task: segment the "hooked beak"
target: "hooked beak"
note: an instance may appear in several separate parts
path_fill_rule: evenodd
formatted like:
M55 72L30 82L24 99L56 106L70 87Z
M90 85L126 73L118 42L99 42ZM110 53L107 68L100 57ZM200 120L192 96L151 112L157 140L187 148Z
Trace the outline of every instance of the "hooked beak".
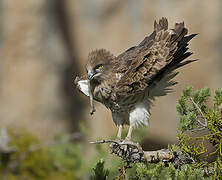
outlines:
M88 78L89 80L93 79L93 78L96 73L92 72L88 72Z

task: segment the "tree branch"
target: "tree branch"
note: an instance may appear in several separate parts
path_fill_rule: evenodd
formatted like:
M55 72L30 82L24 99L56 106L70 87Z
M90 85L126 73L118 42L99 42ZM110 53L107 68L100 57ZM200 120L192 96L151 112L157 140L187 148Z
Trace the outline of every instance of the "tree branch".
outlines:
M194 102L193 98L190 98L191 101L198 110L199 111L201 115L204 120L204 123L202 123L197 117L197 121L200 122L198 123L204 127L207 127L207 121L204 117L204 115L202 111L198 105L198 104Z
M91 142L89 143L95 144L99 144L110 143L111 154L114 154L119 157L126 161L128 165L131 163L144 162L155 163L162 162L167 163L172 162L176 168L179 168L184 164L192 163L194 161L188 156L183 155L180 151L174 152L168 148L169 149L162 149L155 151L144 151L141 146L137 143L134 143L130 141L110 140L102 140L100 141Z

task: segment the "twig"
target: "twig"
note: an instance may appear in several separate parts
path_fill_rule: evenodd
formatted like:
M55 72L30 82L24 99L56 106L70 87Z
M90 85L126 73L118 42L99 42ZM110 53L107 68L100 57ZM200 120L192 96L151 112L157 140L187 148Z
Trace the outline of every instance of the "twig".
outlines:
M191 101L198 110L199 111L201 115L204 120L204 123L202 123L197 117L197 121L200 122L198 123L204 127L207 127L207 121L204 117L204 115L202 111L198 105L198 104L195 103L193 99L194 98L190 98Z
M97 144L110 143L114 143L118 144L121 142L118 140L101 140L97 141L93 141L89 143L93 144Z
M200 127L189 130L192 132L199 131L206 129L205 125L204 127Z

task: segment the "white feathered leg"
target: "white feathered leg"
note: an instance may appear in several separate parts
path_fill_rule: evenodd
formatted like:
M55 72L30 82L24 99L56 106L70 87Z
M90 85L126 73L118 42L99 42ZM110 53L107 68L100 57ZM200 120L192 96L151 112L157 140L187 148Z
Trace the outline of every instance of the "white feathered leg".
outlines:
M117 138L120 139L121 139L122 131L122 125L119 125L118 133L117 134Z
M133 128L133 126L129 126L128 135L127 133L126 140L131 141L132 132Z

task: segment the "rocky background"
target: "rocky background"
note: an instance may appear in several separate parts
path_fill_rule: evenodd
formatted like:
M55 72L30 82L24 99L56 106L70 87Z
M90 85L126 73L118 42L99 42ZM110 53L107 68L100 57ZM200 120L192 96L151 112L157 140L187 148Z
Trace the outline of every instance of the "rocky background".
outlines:
M191 33L200 33L192 42L190 47L194 54L192 58L201 60L181 69L179 74L176 78L180 83L174 88L175 92L165 97L159 98L153 105L150 127L147 131L149 139L146 141L158 144L168 144L176 141L175 137L178 119L176 112L176 106L177 100L182 91L187 85L192 85L197 89L208 85L213 90L222 87L222 15L221 11L222 5L222 0L215 0L211 2L207 0L189 0L185 1L171 0L142 0L138 1L132 0L92 0L56 0L52 1L38 0L23 0L19 1L9 0L1 0L0 5L0 125L22 127L27 128L44 140L49 139L56 134L67 132L72 133L79 132L79 124L84 121L88 131L86 141L107 137L117 132L115 126L111 119L111 113L102 105L96 104L97 111L94 116L89 116L89 100L76 90L73 83L75 76L84 72L84 65L89 51L99 48L105 48L117 55L128 48L139 43L147 35L153 31L153 21L162 17L167 17L171 27L177 22L184 21Z

